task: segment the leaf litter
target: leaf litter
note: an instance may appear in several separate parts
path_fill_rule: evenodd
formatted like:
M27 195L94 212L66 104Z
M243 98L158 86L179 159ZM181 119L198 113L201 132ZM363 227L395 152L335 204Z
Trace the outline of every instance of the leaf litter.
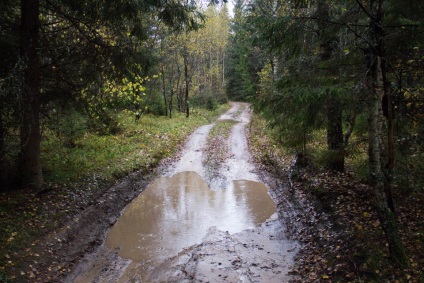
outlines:
M310 165L306 167L295 166L293 155L275 152L276 145L274 140L268 138L261 123L254 120L250 128L250 146L256 160L261 163L266 171L281 179L282 185L289 188L281 193L295 209L296 213L285 214L289 235L300 242L302 246L295 259L295 263L290 272L293 276L292 283L309 282L424 282L424 210L422 204L424 200L424 190L419 190L412 194L405 194L401 188L394 188L399 227L401 235L410 263L409 268L397 269L390 263L385 238L372 203L372 191L368 183L359 180L349 169L344 173L333 173ZM281 205L287 205L283 198Z

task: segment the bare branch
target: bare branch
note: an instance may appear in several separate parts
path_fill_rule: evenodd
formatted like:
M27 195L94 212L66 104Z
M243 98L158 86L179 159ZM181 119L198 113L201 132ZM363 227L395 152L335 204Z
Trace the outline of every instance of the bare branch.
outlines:
M361 0L356 0L356 1L359 6L363 11L366 15L373 19L375 19L375 18L365 7L362 3Z

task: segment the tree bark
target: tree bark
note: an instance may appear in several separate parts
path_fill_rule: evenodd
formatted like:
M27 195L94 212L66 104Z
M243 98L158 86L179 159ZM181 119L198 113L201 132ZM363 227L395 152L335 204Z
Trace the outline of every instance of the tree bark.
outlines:
M170 94L169 109L169 117L172 118L172 109L173 105L172 104L173 100L173 96L174 92L172 87L171 85Z
M2 105L2 101L0 101L0 184L4 184L0 187L0 191L4 190L5 189L5 185L7 182L6 168L5 159L5 129L3 124Z
M43 179L40 155L40 149L41 137L39 120L40 104L40 71L38 54L39 34L39 12L40 4L39 0L21 0L21 24L20 47L20 55L26 63L23 76L22 105L22 118L20 130L21 149L20 158L20 185L32 187L39 190L43 184Z
M327 91L326 111L327 117L327 148L331 153L331 157L327 166L331 171L343 172L345 160L343 136L342 115L342 105L340 101L340 98L330 91ZM318 24L320 32L320 56L322 61L324 62L332 59L333 55L332 39L328 37L327 33L328 25L325 21L329 18L330 12L330 6L323 1L319 1L316 12L316 17L322 20ZM334 70L326 71L331 75L335 77Z
M370 26L369 33L372 37L375 46L371 46L366 50L367 68L367 73L366 80L368 91L368 97L369 115L368 119L369 127L369 157L370 179L374 189L374 203L378 216L380 222L388 243L391 261L400 266L406 266L408 262L401 239L399 235L396 218L393 212L389 207L385 190L385 183L386 181L382 165L383 147L382 136L383 112L382 103L385 92L385 54L383 22L383 4L384 0L372 1L370 6L373 10L369 12L370 16Z
M382 75L384 90L384 97L382 106L384 107L383 112L387 120L387 161L385 173L386 175L384 187L385 187L385 192L388 205L391 211L395 212L394 202L393 198L392 189L392 184L394 168L395 159L394 154L394 126L393 122L394 118L393 107L393 101L392 94L390 88L390 84L387 78L386 63L385 59L383 57L381 64ZM382 52L384 55L384 45L380 47L383 48Z
M327 103L327 144L328 148L333 154L331 162L328 165L329 169L335 171L340 172L344 172L344 166L345 160L343 136L342 121L342 109L338 98L330 94Z
M162 66L161 74L162 78L162 90L164 102L165 112L165 116L168 116L168 111L166 95L166 82L165 78L164 67Z
M189 108L189 100L188 102L189 94L189 86L188 67L188 63L187 54L184 54L184 67L185 85L185 102L184 100L186 113L186 118L189 118L189 113L190 115Z

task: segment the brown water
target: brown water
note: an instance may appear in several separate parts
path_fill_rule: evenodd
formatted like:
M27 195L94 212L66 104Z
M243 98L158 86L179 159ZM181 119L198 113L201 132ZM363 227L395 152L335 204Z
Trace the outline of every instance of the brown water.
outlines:
M263 183L244 180L233 181L233 185L223 190L211 190L198 174L194 172L182 172L170 177L163 177L158 179L150 186L124 210L123 214L109 232L106 242L107 246L113 249L120 248L119 253L121 257L143 262L168 258L177 254L185 248L201 243L209 228L214 226L221 231L227 231L232 234L256 227L267 220L275 211L275 204L268 194L268 190Z

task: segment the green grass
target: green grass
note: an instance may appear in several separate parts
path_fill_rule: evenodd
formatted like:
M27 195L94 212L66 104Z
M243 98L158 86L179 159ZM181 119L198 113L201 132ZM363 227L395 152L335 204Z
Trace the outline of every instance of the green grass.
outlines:
M222 106L217 110L213 112L205 110L194 110L191 117L187 119L183 114L178 113L172 118L145 115L137 122L130 114L122 113L117 114L116 117L122 130L118 135L99 135L88 132L75 142L75 148L65 148L54 135L48 135L42 144L42 161L46 181L56 183L71 183L79 179L93 176L105 180L120 178L134 171L146 169L153 167L164 158L171 157L189 134L201 125L209 123L212 118L223 111L226 106Z

